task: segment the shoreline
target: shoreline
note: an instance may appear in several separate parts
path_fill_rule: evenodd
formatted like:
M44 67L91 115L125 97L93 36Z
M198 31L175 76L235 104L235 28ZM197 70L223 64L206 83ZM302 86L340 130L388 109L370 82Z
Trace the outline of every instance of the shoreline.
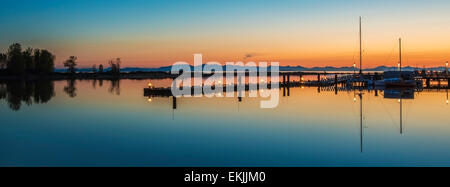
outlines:
M131 73L122 73L118 74L102 73L77 73L73 74L67 73L53 73L45 75L33 74L27 74L23 76L9 75L0 75L0 80L6 81L11 80L25 80L29 81L30 80L60 80L77 79L82 80L103 79L107 80L122 79L159 79L176 78L178 75L173 75L166 72L133 72Z

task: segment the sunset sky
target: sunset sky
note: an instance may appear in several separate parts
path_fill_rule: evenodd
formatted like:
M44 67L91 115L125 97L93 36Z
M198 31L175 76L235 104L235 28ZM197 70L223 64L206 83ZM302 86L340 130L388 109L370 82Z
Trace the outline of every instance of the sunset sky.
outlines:
M396 66L398 57L398 38L403 37L405 66L443 66L450 58L450 0L381 0L373 1L299 0L295 1L263 0L197 0L193 1L169 0L160 1L136 0L16 0L2 3L0 7L0 49L3 53L11 43L20 42L24 47L47 48L57 56L57 67L61 67L64 59L73 55L78 57L80 67L90 67L94 64L106 64L109 58L121 57L125 67L156 67L170 65L178 61L186 61L192 63L194 53L202 53L205 61L217 61L223 63L230 61L279 61L280 65L323 66L352 66L353 61L358 61L358 17L363 16L364 67L372 67L381 65ZM248 54L253 57L245 59Z

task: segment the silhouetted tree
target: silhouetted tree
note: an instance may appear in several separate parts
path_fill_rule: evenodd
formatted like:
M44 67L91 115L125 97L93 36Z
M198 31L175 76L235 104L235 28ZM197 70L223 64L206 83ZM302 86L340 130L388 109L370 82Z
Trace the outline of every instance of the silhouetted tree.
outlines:
M75 68L77 65L77 61L76 63L77 57L73 56L70 57L64 62L64 67L67 67L68 68L68 72L73 73L75 73Z
M11 74L18 75L23 75L25 72L25 62L22 53L22 48L20 44L16 43L11 45L10 45L8 50L7 53L7 69Z
M67 80L67 86L64 87L64 92L68 94L70 98L71 97L76 97L77 93L76 95L76 89L75 84L76 84L74 79L69 79L71 80Z
M25 66L25 71L26 73L30 73L34 72L35 67L34 63L33 50L32 48L27 48L26 50L22 52L23 57Z
M17 43L14 44L10 45L7 54L0 54L0 69L4 69L6 65L7 70L10 74L17 75L22 75L26 73L50 73L54 71L54 63L55 57L50 51L44 50L28 48L23 52L21 45Z
M7 55L2 53L0 53L0 69L5 69L7 60Z
M50 73L54 71L54 65L55 57L52 53L47 50L40 50L38 49L34 51L34 56L35 68L36 72L45 74Z
M103 65L101 63L99 66L99 72L102 73L103 73Z
M121 59L119 58L114 59L116 60L110 60L109 62L111 70L109 71L113 74L120 74L120 69Z

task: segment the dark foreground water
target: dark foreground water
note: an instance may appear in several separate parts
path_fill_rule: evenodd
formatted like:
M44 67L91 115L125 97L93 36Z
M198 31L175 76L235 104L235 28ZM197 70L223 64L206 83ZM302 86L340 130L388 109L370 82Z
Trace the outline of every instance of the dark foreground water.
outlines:
M381 91L375 97L375 92L364 91L360 98L359 92L353 91L338 92L322 90L319 93L317 88L290 88L290 96L284 97L280 89L280 105L274 109L262 109L258 107L262 98L243 98L242 103L235 98L179 98L174 109L172 97L144 97L143 89L150 82L157 86L170 86L170 80L142 80L96 81L43 81L32 83L0 83L0 166L450 166L450 107L448 103L448 94L446 90L417 92L401 100ZM362 125L360 116L362 110Z

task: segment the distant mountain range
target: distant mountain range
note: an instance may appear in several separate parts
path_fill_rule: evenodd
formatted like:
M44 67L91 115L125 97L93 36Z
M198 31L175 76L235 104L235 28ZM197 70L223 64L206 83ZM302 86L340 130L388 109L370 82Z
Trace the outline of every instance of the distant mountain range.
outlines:
M315 67L309 68L301 66L280 66L279 69L281 71L354 71L353 67L335 67L331 66L321 67ZM121 72L168 72L172 70L172 66L164 66L166 67L152 68L129 67L121 68ZM397 67L379 66L375 68L368 68L362 70L364 71L394 71L398 69ZM425 70L434 71L441 71L445 70L445 67L432 67L430 68L425 68ZM418 68L407 66L402 68L402 70L407 71L421 70L424 68ZM92 72L92 68L79 68L75 71L80 72ZM56 68L54 72L66 72L67 69ZM194 71L194 66L190 66L191 71ZM104 70L105 72L110 70L110 68L105 68ZM222 66L222 69L225 70L225 66ZM234 69L239 66L233 66ZM356 71L360 71L357 68ZM270 66L268 69L270 70Z

